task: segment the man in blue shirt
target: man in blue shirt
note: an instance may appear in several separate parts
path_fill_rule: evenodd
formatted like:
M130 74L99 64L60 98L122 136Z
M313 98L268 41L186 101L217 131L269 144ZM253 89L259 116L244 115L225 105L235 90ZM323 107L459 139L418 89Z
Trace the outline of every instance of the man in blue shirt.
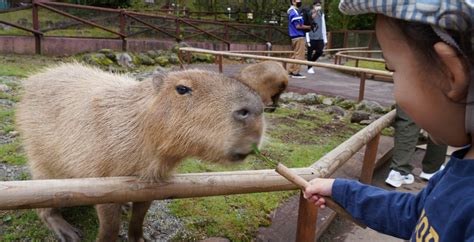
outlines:
M292 43L292 49L294 52L291 58L294 59L305 60L305 30L310 30L311 26L304 25L304 21L298 9L301 7L301 0L290 0L291 6L287 11L288 17L288 25L289 35L291 39ZM289 72L289 76L293 78L304 78L306 77L300 74L300 64L289 64L288 70Z

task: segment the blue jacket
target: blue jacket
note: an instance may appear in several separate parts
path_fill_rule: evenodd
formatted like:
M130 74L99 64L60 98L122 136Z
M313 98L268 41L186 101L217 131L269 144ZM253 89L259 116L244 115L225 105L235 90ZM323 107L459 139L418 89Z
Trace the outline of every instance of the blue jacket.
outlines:
M289 34L290 38L304 37L306 33L302 30L295 29L297 25L303 25L304 23L303 17L299 13L297 8L293 6L292 6L287 10L288 18L288 26Z
M332 189L332 197L357 219L374 229L383 233L404 239L411 239L411 241L474 241L474 160L465 160L461 159L467 152L467 148L454 153L446 167L431 178L426 187L417 195L409 193L393 192L362 184L355 181L340 179L336 179Z

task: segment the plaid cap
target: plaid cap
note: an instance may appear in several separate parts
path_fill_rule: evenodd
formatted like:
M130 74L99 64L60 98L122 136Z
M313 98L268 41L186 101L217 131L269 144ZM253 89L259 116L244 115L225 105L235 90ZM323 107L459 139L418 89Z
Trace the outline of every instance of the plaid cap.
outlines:
M438 26L445 29L451 29L461 31L465 31L474 24L474 0L341 0L339 6L340 11L349 15L354 15L366 13L376 13L385 15L394 18L410 21L414 21L428 24ZM465 22L470 20L470 24Z

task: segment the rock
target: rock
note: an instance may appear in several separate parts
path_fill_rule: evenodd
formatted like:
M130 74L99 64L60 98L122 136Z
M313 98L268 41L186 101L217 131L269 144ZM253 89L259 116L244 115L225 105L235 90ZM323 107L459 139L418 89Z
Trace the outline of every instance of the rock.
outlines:
M169 60L167 56L160 56L155 59L156 63L160 65L161 66L165 66L169 64Z
M287 103L295 99L294 98L295 93L291 92L285 92L280 95L280 101L283 103Z
M168 68L164 68L160 66L159 66L157 67L156 67L152 73L154 75L164 73L170 70Z
M138 58L140 63L144 65L153 65L155 64L155 60L151 58L147 55L143 53L141 53L137 56Z
M344 98L340 96L336 96L334 99L334 103L337 104L341 103L342 102L345 100Z
M8 93L9 91L10 93L12 89L8 86L4 84L0 84L0 91Z
M384 107L382 106L378 103L374 101L370 101L364 100L355 106L356 110L365 110L369 112L382 113L384 112Z
M343 101L338 103L337 105L338 105L343 108L347 110L353 109L355 107L356 103L354 101L348 100L343 100Z
M215 59L214 55L209 54L197 53L193 53L194 58L195 56L196 61L200 62L213 63Z
M320 104L320 96L314 93L308 93L308 94L301 96L300 100L302 101L300 102L310 105Z
M286 104L281 104L282 109L283 108L294 109L298 109L298 105L294 103L290 103Z
M330 106L333 105L333 100L331 98L325 97L327 98L323 98L322 103L323 104Z
M11 107L15 105L15 102L12 101L7 99L0 99L0 105L6 106L10 106Z
M366 112L360 111L355 111L354 113L353 111L350 121L352 123L359 123L364 120L369 120L370 118L370 114Z
M171 53L169 57L169 63L174 64L179 64L179 59L177 54L173 53Z
M82 59L87 63L92 65L99 66L107 66L113 64L114 62L101 53L95 53L84 55Z
M373 122L375 121L371 119L368 120L363 120L359 122L359 124L364 125L368 125L372 123Z
M342 117L346 115L346 111L342 108L338 106L332 105L334 106L330 106L325 109L326 112L330 114L333 114L337 116Z
M158 52L154 50L150 50L145 53L151 58L154 59L159 56L160 56L160 52L159 54Z
M117 63L122 67L131 68L135 67L134 66L132 57L127 53L119 53L117 54L116 55Z
M15 131L10 131L9 134L9 136L13 138L18 136L19 134L19 132L14 130Z
M245 62L249 64L253 64L257 63L255 59L250 58L247 58L246 60L245 58Z

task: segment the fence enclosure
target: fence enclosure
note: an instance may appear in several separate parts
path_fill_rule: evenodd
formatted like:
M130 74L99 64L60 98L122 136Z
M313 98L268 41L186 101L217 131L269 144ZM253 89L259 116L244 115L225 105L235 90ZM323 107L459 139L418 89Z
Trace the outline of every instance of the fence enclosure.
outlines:
M50 2L35 0L30 6L26 6L4 10L0 10L0 53L8 53L61 55L68 55L107 48L116 50L141 51L152 49L169 49L178 42L183 41L194 47L215 50L268 50L266 43L272 43L272 50L290 50L290 43L286 27L273 24L248 24L226 21L218 21L211 19L200 19L184 17L179 14L158 15L159 11L152 13L135 12L123 9L114 9L56 2ZM371 47L376 46L373 31L333 31L328 34L329 39L328 48L367 46Z

